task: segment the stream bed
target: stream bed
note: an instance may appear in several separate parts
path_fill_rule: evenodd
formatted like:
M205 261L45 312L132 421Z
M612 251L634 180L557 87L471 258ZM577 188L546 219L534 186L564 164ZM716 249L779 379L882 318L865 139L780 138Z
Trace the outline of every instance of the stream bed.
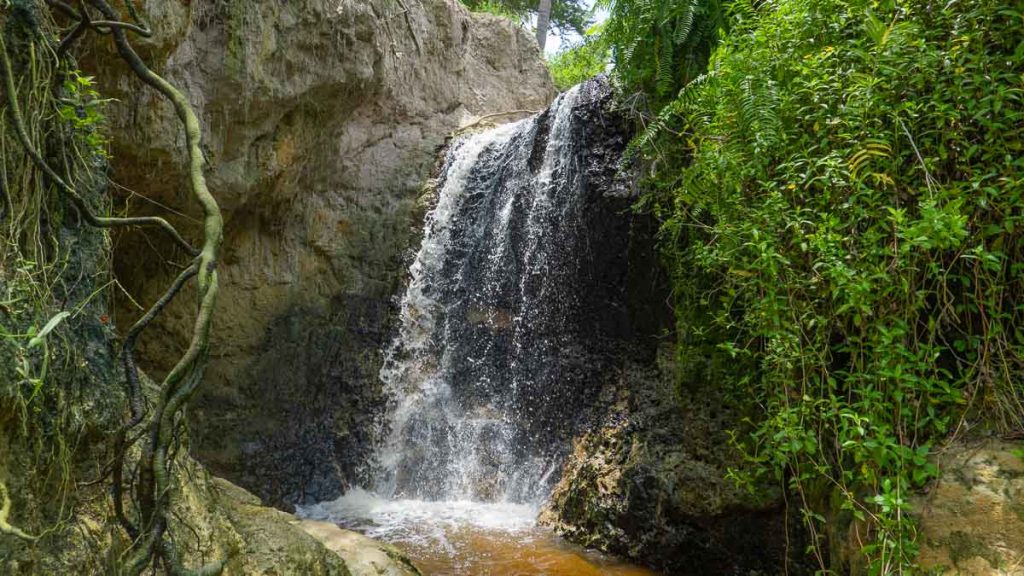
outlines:
M426 576L657 576L656 572L624 562L611 556L583 549L560 538L549 529L535 523L538 509L532 505L461 501L388 500L356 488L337 500L300 508L300 515L307 518L333 522L343 527L395 545L410 557Z

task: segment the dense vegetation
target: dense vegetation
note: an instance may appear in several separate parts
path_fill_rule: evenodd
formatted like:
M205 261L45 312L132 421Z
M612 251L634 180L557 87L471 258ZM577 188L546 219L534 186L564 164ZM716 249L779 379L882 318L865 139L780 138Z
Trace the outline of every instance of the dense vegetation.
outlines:
M735 474L739 482L775 476L797 495L821 570L828 570L824 536L840 516L865 526L873 536L864 548L874 574L903 573L914 566L916 532L908 514L908 494L923 487L936 473L927 456L940 443L966 433L1019 434L1024 430L1024 262L1021 239L1024 210L1024 83L1024 22L1020 5L1004 0L929 1L809 0L737 1L724 8L715 1L608 1L611 17L603 33L554 60L556 77L567 81L593 67L595 46L610 52L623 101L640 117L644 129L634 146L649 174L642 208L652 210L662 222L661 239L676 298L680 359L684 364L717 366L715 377L730 383L753 417L734 437L752 466Z
M223 227L219 209L205 182L200 124L185 95L147 67L128 39L152 35L130 2L122 14L105 0L91 0L74 8L62 2L0 0L0 76L3 98L0 132L0 234L0 428L19 450L6 447L0 467L0 533L31 543L48 534L67 531L83 486L109 485L111 509L105 514L124 549L110 548L111 571L136 575L158 564L174 574L190 574L171 535L171 507L183 429L183 412L202 380L218 283L216 271ZM106 139L102 136L103 110L107 104L78 65L79 44L110 37L125 71L168 100L182 125L192 194L204 210L202 245L196 249L161 217L111 216L106 173ZM179 277L125 333L119 347L122 374L115 376L104 344L113 339L105 310L113 281L109 267L110 240L105 230L131 227L160 228L181 249L167 258L184 257ZM148 387L134 360L134 346L140 334L191 279L196 278L198 295L193 340L160 384ZM29 518L35 526L15 525L10 511L17 500L21 519ZM218 560L198 570L202 574L218 573L224 564ZM2 480L11 476L19 490L10 490ZM110 387L124 385L124 395L109 393ZM78 476L93 475L87 483Z
M873 574L913 572L917 543L908 495L923 488L939 473L928 459L941 444L965 435L1024 435L1024 247L1024 14L1013 0L735 0L602 0L609 20L594 29L585 0L554 1L553 25L583 38L550 61L561 89L610 68L622 102L640 124L633 151L645 177L639 208L658 217L663 261L671 276L682 374L723 383L749 419L732 432L749 466L732 471L735 481L754 490L765 481L781 482L795 498L811 541L808 551L824 573L833 568L826 552L834 526L855 521L871 535L862 548ZM182 95L146 68L127 40L150 33L127 4L123 18L104 0L62 11L41 0L0 0L0 80L4 80L0 148L0 430L24 451L0 459L0 532L5 547L26 546L68 526L77 494L87 484L104 485L104 512L124 548L111 551L111 561L136 574L157 565L188 574L167 534L172 463L181 445L182 412L202 378L221 230L216 205L206 190L198 125ZM169 99L186 129L194 192L208 210L202 254L178 236L181 276L119 342L119 368L88 343L115 340L105 302L114 283L108 261L111 226L167 224L113 217L106 189L102 99L73 56L76 43L107 42L109 36L132 72ZM132 353L134 339L183 285L197 276L200 286L195 341L169 376L144 394ZM536 0L462 0L472 8L524 19L536 9ZM83 438L95 441L95 453L73 454Z
M107 266L103 235L94 231L73 236L67 233L78 218L69 203L60 202L36 172L19 141L39 142L48 139L59 142L64 152L59 159L61 171L90 191L99 184L88 177L101 158L102 143L95 130L101 104L86 77L60 74L51 60L31 61L31 31L23 20L6 19L0 39L0 84L3 88L3 124L0 128L0 435L5 439L0 445L0 558L17 546L35 542L65 528L71 514L75 477L81 466L81 454L75 454L77 444L116 418L115 399L102 398L96 393L103 370L86 364L91 354L80 335L84 333L103 334L106 329L99 320L103 305L94 296L110 278L94 272ZM17 133L10 124L11 113L5 99L17 83L19 114L23 119ZM83 196L90 210L104 211L107 205L87 191ZM64 101L59 106L54 102L50 87L59 87ZM15 81L10 71L27 69L32 64L32 72ZM59 116L77 108L83 113ZM87 467L86 473L93 474L96 467ZM91 406L88 415L80 406ZM70 304L63 311L59 302Z

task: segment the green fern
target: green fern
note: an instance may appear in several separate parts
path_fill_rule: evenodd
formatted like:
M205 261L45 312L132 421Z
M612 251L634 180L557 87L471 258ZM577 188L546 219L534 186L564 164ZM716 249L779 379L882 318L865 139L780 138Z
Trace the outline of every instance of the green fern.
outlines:
M682 13L676 20L676 29L674 39L675 46L683 46L689 38L692 31L696 12L696 0L691 0Z
M716 0L604 0L599 4L608 9L610 16L603 37L610 47L619 84L627 91L655 97L647 100L651 109L641 111L653 117L674 98L683 87L704 72L710 54L726 24L726 15L721 3Z

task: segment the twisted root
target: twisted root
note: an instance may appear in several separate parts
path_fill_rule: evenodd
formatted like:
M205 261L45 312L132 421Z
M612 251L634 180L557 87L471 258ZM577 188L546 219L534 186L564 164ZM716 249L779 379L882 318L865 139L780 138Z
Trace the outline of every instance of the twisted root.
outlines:
M10 524L8 520L11 507L11 501L6 484L0 481L0 534L5 534L14 536L29 541L36 541L37 537L33 536Z

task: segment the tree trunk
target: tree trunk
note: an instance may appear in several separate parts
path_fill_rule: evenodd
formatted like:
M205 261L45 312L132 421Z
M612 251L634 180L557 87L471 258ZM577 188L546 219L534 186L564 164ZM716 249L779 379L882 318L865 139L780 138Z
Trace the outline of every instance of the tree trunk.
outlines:
M540 0L537 18L537 41L541 51L543 53L545 49L546 42L550 20L551 12L551 0Z

